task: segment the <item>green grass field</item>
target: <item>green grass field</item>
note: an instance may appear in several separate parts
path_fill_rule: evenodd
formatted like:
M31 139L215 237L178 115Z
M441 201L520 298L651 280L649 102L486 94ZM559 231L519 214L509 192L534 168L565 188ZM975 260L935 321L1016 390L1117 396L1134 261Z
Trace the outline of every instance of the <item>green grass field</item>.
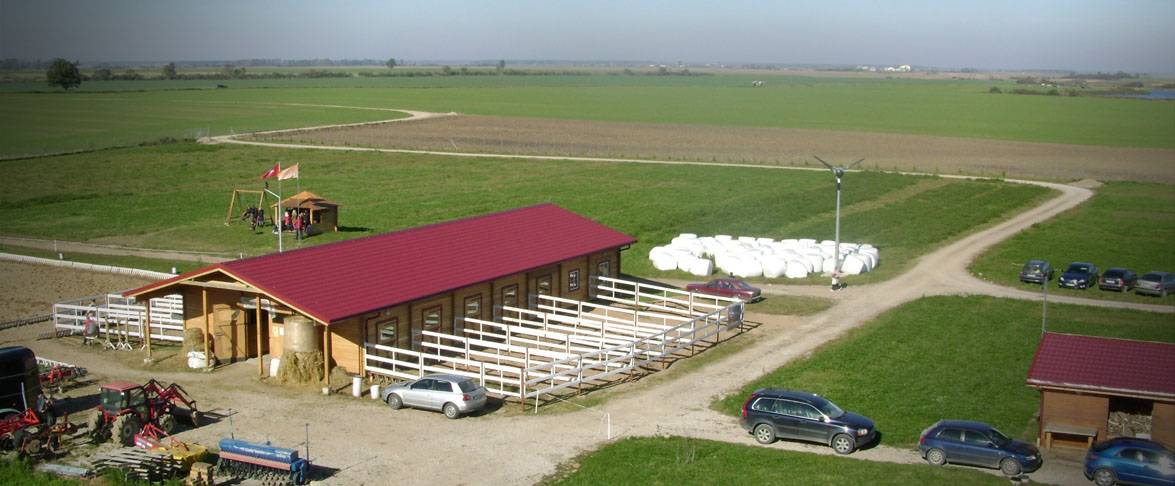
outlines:
M742 391L713 403L716 408L729 415L737 415L746 396L757 388L778 387L805 390L824 395L846 409L874 418L885 444L910 447L924 428L943 418L987 421L1009 435L1027 439L1034 435L1033 415L1038 409L1039 393L1024 384L1041 333L1040 303L981 297L934 297L917 300L892 310L806 357L776 370L744 386ZM1050 331L1171 342L1175 342L1175 331L1169 315L1123 310L1052 304L1048 314Z
M741 485L788 484L821 485L867 484L876 485L940 484L965 485L992 485L1007 484L1006 479L972 470L874 462L697 439L674 437L642 438L624 439L588 453L561 467L561 471L539 483L546 485L619 485L626 484L659 485L702 484Z
M181 139L208 127L213 134L375 119L385 115L375 112L270 106L275 103L301 103L412 109L473 114L637 122L804 128L920 134L1042 142L1139 147L1175 147L1175 104L1111 98L992 95L986 92L994 82L979 81L841 78L738 74L702 76L620 76L597 74L589 76L477 76L247 80L231 81L126 81L86 82L78 92L27 93L48 88L38 83L0 83L0 156L128 145L168 136ZM766 88L750 88L752 79L768 79ZM216 84L227 84L230 89L214 89Z
M267 233L254 234L241 224L223 225L233 188L259 188L258 175L277 161L302 163L303 187L341 203L340 231L313 238L305 244L317 244L549 201L588 216L642 240L625 253L624 272L657 277L647 258L650 247L667 242L679 232L781 235L801 233L816 238L832 238L832 194L826 174L807 171L659 165L464 159L415 155L286 150L236 146L211 146L183 143L0 163L0 179L22 190L0 208L0 217L7 222L3 234L144 247L254 255L275 251L277 238ZM893 273L917 255L1002 213L1025 206L1046 194L1041 188L990 182L950 181L867 172L856 176L856 190L845 195L845 240L869 241L882 248L884 262L878 270ZM282 189L287 196L295 191L288 182ZM287 238L287 249L300 244Z
M200 268L205 265L194 262L180 261L174 261L128 256L68 252L63 254L64 260L85 263L141 269L169 273L173 267L180 273ZM57 254L52 251L18 246L0 245L0 252L52 259L58 259Z
M1018 273L1026 260L1038 258L1050 261L1060 274L1070 262L1079 261L1093 263L1103 270L1113 267L1127 267L1140 275L1150 271L1175 271L1175 255L1171 242L1175 240L1175 189L1170 185L1147 183L1113 182L1098 188L1090 201L1047 222L1041 223L1006 240L977 259L971 266L971 271L982 278L998 283L1028 290L1039 290L1040 286L1018 282ZM1149 303L1175 304L1175 294L1164 299L1154 297L1103 291L1096 289L1081 290L1059 289L1054 278L1048 291L1055 295L1066 295L1109 300Z

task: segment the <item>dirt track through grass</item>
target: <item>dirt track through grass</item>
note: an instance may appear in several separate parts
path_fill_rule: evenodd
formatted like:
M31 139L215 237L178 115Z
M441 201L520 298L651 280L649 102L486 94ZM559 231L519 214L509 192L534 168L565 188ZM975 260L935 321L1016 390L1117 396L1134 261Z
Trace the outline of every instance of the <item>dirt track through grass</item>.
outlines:
M383 148L628 158L813 166L818 164L811 156L817 154L829 161L849 161L865 157L864 168L1065 180L1156 180L1175 184L1175 149L1105 147L987 140L921 135L910 135L785 128L766 128L611 122L487 116L459 116L405 124L367 126L261 137L257 139L266 141Z

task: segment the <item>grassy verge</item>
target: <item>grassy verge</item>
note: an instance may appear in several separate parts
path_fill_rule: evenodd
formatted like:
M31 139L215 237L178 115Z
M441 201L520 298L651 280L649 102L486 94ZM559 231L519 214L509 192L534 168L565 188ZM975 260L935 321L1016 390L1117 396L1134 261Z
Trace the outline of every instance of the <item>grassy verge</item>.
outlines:
M854 460L837 457L679 437L626 438L583 455L560 467L560 471L538 484L555 485L642 484L647 485L710 484L737 485L786 484L825 485L859 484L890 485L923 484L982 485L1007 484L1005 479L978 471Z
M36 472L30 463L7 459L2 459L0 463L0 484L9 485L67 486L146 486L153 484L145 481L128 480L123 475L113 471L98 478L85 480L59 477L51 474ZM179 486L184 483L178 480L172 480L161 483L166 486Z
M802 316L814 314L832 307L836 302L831 299L818 297L785 295L771 295L758 302L748 305L746 309L747 313L759 313L779 315L789 315Z
M64 260L101 265L106 265L140 269L169 273L173 267L181 273L195 269L205 265L195 262L162 260L130 256L96 254L86 253L69 252L63 254ZM52 259L56 260L58 256L54 251L8 245L0 245L0 252Z
M514 160L480 160L412 155L269 149L255 147L176 144L21 161L0 162L0 180L23 189L0 209L7 234L59 239L65 234L76 240L141 247L256 255L274 251L276 238L267 233L254 234L240 224L223 225L232 189L258 187L257 176L276 161L300 162L303 188L341 203L340 230L299 242L286 241L286 249L340 240L542 202L553 202L638 238L624 260L625 273L657 276L647 257L650 248L686 231L704 234L806 234L820 239L833 237L831 192L826 174L791 170ZM842 233L847 241L869 241L883 249L882 278L887 266L898 268L946 238L965 233L1010 210L1024 206L1048 193L1043 189L995 182L955 181L925 185L931 178L867 172L854 175L857 189L846 194L843 204L847 215ZM287 183L282 192L293 193Z
M1010 435L1027 438L1032 434L1032 416L1038 407L1039 393L1023 384L1040 336L1040 307L1039 303L982 297L932 297L911 302L888 312L806 357L780 368L744 386L742 391L714 403L721 412L736 416L747 393L761 387L780 387L806 390L825 395L843 407L875 419L887 445L912 445L922 429L943 417L987 421ZM1169 315L1068 305L1049 305L1049 331L1171 342L1175 342L1175 331Z
M1050 261L1060 274L1070 262L1079 261L1093 263L1103 270L1113 267L1126 267L1141 275L1152 270L1175 271L1175 252L1171 251L1171 241L1175 240L1175 186L1149 183L1113 182L1100 187L1088 202L1047 222L1038 224L1010 238L978 258L970 267L971 272L989 281L1013 287L1039 291L1040 286L1018 282L1018 273L1026 260L1038 258ZM1162 298L1103 291L1097 289L1075 290L1057 288L1055 279L1049 292L1058 295L1068 295L1095 299L1175 305L1175 294Z

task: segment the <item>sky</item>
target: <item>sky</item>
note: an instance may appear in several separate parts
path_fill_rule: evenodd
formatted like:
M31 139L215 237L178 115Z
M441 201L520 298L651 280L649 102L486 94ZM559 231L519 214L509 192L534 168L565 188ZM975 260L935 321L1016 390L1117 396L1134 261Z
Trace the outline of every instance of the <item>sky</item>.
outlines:
M116 61L198 61L260 58L405 59L409 61L476 61L489 60L648 61L662 63L753 63L863 65L900 65L989 69L1046 69L1175 73L1175 0L1159 0L811 1L581 0L454 1L162 0L0 0L0 58L65 58L87 62Z

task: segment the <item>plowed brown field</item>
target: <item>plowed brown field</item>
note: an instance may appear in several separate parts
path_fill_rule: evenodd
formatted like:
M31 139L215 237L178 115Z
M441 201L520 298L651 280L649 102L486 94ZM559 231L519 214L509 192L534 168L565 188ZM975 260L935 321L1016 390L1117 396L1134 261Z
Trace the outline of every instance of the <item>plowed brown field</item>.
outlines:
M1131 148L1035 143L933 136L802 129L627 123L533 118L465 115L412 122L308 131L256 137L264 141L384 148L533 155L551 155L815 166L814 154L835 163L865 158L864 168L942 173L1035 178L1066 181L1084 179L1111 180L1156 180L1175 184L1175 149Z

